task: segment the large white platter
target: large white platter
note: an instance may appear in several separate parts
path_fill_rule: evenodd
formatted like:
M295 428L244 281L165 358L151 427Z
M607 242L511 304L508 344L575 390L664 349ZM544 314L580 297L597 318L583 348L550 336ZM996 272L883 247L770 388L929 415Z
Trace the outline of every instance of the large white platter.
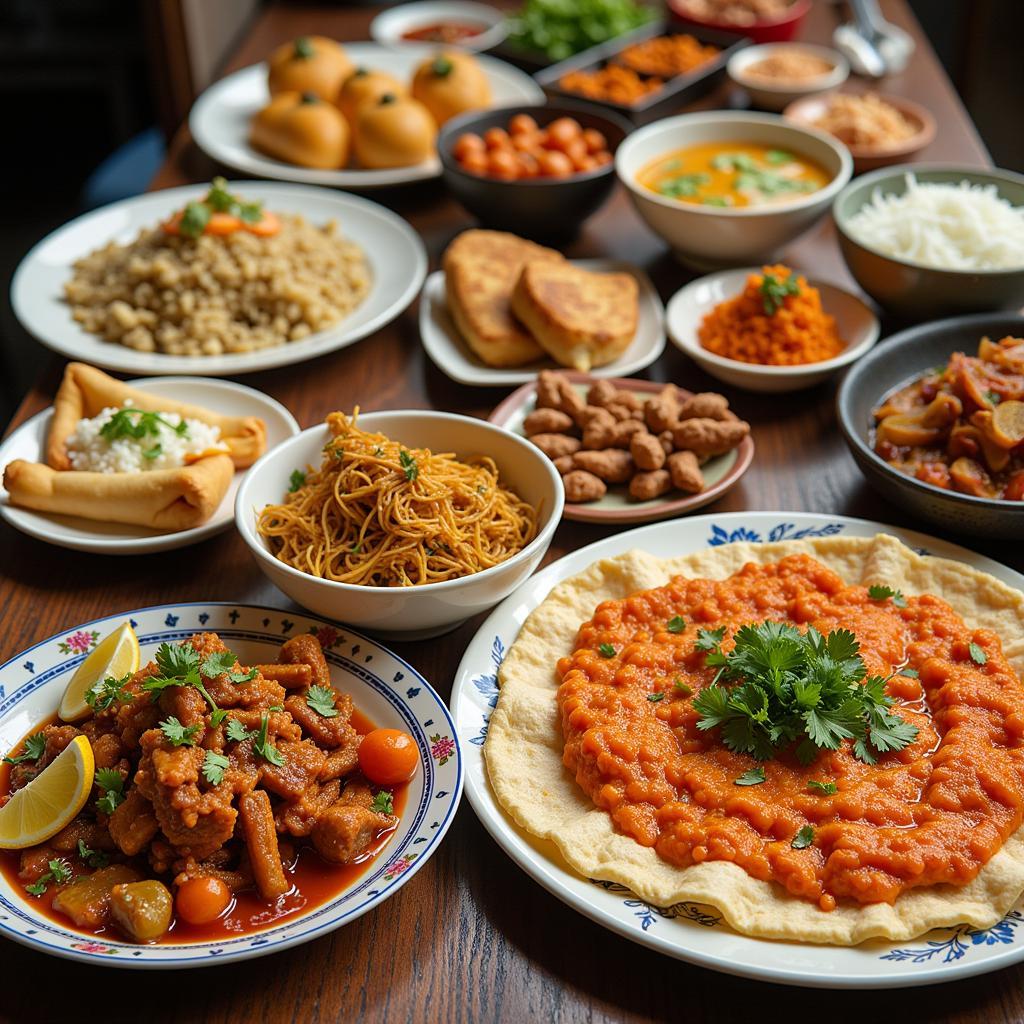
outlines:
M445 274L442 269L431 274L425 284L419 309L419 328L424 348L436 366L456 382L476 386L510 387L533 382L541 369L560 367L551 358L525 367L499 368L486 366L472 351L461 335L448 310L445 291ZM609 259L597 258L572 260L573 265L598 273L629 273L637 279L639 308L636 334L631 343L617 360L592 370L590 375L597 378L625 377L648 366L662 354L666 343L664 307L650 279L642 269L630 263Z
M428 682L407 663L372 640L345 627L273 608L210 602L166 605L115 614L68 629L39 643L0 666L0 750L7 753L29 730L52 715L71 675L97 641L128 619L136 628L145 664L162 642L176 642L200 631L216 631L244 664L275 662L282 641L302 633L315 632L323 645L335 687L352 695L356 708L378 726L403 729L415 738L420 754L420 766L410 785L398 828L364 873L333 899L263 931L211 942L138 944L99 939L62 926L35 910L33 898L0 876L0 935L53 955L97 965L157 969L209 966L261 956L315 939L361 916L395 894L436 851L455 814L462 791L463 759L446 706Z
M525 620L556 584L598 560L637 548L665 558L735 541L771 541L827 536L871 537L884 530L924 553L961 560L1024 591L1024 575L949 542L884 524L838 516L777 512L743 512L673 520L621 533L571 553L534 576L495 609L470 644L456 675L451 698L452 711L465 756L468 798L481 821L505 852L536 881L580 913L628 939L674 957L720 972L779 983L822 988L888 988L934 984L998 970L1024 959L1024 901L991 929L977 930L965 925L937 931L902 944L878 940L849 948L760 940L740 935L724 924L713 908L685 902L666 908L653 907L619 884L585 879L567 867L551 844L542 843L521 830L497 803L487 780L481 752L491 711L497 702L497 669Z
M14 506L0 487L0 515L15 528L32 537L60 547L116 555L138 555L188 546L227 529L232 523L235 498L244 476L251 470L245 469L236 472L221 504L208 521L195 528L174 532L161 532L145 527L41 512ZM274 399L254 389L229 381L166 377L135 380L128 382L141 390L180 402L196 404L227 416L257 416L267 425L267 451L299 432L299 425L289 411ZM45 460L45 447L53 412L52 406L23 423L0 444L0 471L15 458L37 463Z
M298 167L261 154L248 143L249 125L253 115L269 102L266 64L260 63L237 71L210 86L193 105L189 120L189 128L198 146L213 159L229 167L264 178L345 188L376 188L436 178L441 174L441 165L436 156L420 164L408 167L370 170L358 169L327 170ZM403 82L410 82L416 66L440 48L431 44L405 44L398 50L368 42L344 43L345 50L355 65L387 72ZM476 55L490 83L493 107L544 103L543 92L528 75L504 62L484 55Z
M151 193L114 203L72 220L43 239L24 257L13 278L11 292L12 307L21 324L45 345L67 357L125 373L148 375L164 374L235 375L301 362L352 344L387 324L405 310L418 294L426 274L427 255L420 237L403 218L370 200L322 188L255 181L231 181L231 189L249 199L262 201L269 210L300 214L318 227L336 219L343 234L364 249L374 279L364 301L337 325L298 341L253 352L205 356L185 356L140 352L89 333L73 320L63 290L75 261L112 241L121 244L130 243L142 229L160 223L190 200L203 198L209 186L192 185Z

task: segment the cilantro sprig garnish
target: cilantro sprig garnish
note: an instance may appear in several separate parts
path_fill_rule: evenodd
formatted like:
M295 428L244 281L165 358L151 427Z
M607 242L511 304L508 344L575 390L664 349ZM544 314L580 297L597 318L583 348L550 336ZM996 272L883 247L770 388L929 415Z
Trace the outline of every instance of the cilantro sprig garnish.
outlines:
M809 825L804 825L796 834L791 842L791 848L798 850L805 849L813 844L815 836L815 831L813 827Z
M873 765L880 754L905 748L918 736L917 728L889 710L893 700L885 694L887 678L867 675L855 635L847 630L832 631L826 638L811 626L804 634L791 625L770 621L741 627L734 635L734 649L727 653L720 649L725 630L702 631L696 647L708 651L705 664L720 668L714 682L702 690L693 701L699 730L720 729L723 743L731 750L766 761L797 740L796 755L801 762L808 765L821 750L836 750L846 740L852 740L854 757Z
M293 493L303 486L306 480L307 475L305 471L299 469L295 469L290 473L288 493Z
M400 462L407 481L412 482L418 478L419 472L419 467L414 457L407 451L401 450L399 454Z
M195 738L200 726L196 723L186 727L173 715L159 723L159 727L166 740L174 747L183 746L195 746Z
M872 585L868 587L868 596L870 600L883 602L891 598L894 606L898 608L903 608L907 607L907 603L906 599L900 590L889 587L885 585Z
M693 695L693 691L692 687L685 683L682 679L677 677L674 681L673 688L674 692L679 696L684 697L689 697Z
M184 420L175 425L165 420L161 414L130 407L125 407L114 413L100 429L100 436L111 441L126 437L137 440L150 436L159 437L161 427L170 431L180 437L188 438L188 427Z
M772 316L783 307L787 296L794 296L799 294L800 290L796 275L792 271L786 279L771 273L764 273L759 289L762 299L763 308L766 315Z
M211 785L219 785L223 780L224 771L229 767L229 759L224 755L209 749L205 754L201 770L204 777Z
M218 176L213 178L210 188L202 201L192 201L186 204L179 225L179 229L182 235L194 239L202 235L214 213L223 213L237 217L245 223L257 223L263 219L263 202L246 202L228 190L226 179Z
M835 795L838 791L838 785L833 781L823 782L816 780L809 780L807 784L808 789L814 792L820 793L824 795Z
M127 692L126 687L131 678L130 672L119 679L108 677L96 682L85 694L85 702L94 712L98 713L110 708L113 704L129 700L131 695Z
M306 694L306 702L309 707L322 717L329 718L337 716L338 712L335 707L335 694L332 688L328 686L311 686Z
M101 768L96 770L94 782L97 786L104 791L104 795L97 800L96 805L97 809L108 815L113 814L117 807L125 798L124 789L125 779L116 769L108 768Z
M611 658L615 656L616 650L612 644L608 643L601 643L598 647L599 654L604 658Z
M229 718L226 728L226 735L228 739L237 742L242 742L256 735L249 730L236 718Z
M969 653L972 660L979 666L984 666L987 662L988 658L986 652L975 642L969 643Z
M251 681L258 672L255 668L240 673L233 669L238 660L231 651L213 652L201 660L198 653L191 644L174 645L163 642L156 652L155 660L161 675L153 676L143 681L142 686L156 700L162 690L172 686L191 686L198 690L210 708L210 722L214 727L222 722L228 712L220 709L205 687L203 677L214 679L226 675L231 683L239 684Z
M763 784L766 780L766 774L763 765L749 770L733 780L734 785L745 787Z
M50 882L61 885L70 881L72 874L70 867L61 859L52 859L47 862L49 871L39 877L36 882L25 886L25 891L34 896L39 897L46 892Z
M30 761L38 761L45 751L45 736L41 732L29 736L24 743L24 750L21 754L14 756L5 756L2 761L8 764L15 765Z
M663 691L654 692L647 695L647 701L654 703L661 702L664 698L665 695Z
M666 628L668 632L676 634L683 632L686 628L686 621L680 616L675 614L666 624Z
M375 795L370 809L380 814L391 815L394 813L393 808L393 797L392 793L386 790L382 790Z
M268 738L269 715L265 712L261 717L261 725L253 744L253 750L257 755L275 766L282 766L285 760L284 756Z
M92 849L80 838L77 843L77 852L80 860L88 866L96 868L100 868L106 866L109 862L109 856L105 851Z

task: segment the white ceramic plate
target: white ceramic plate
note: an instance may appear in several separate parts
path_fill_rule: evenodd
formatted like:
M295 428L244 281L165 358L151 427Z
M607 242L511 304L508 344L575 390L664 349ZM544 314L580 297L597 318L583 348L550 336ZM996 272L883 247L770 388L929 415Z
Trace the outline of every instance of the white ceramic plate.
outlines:
M235 495L251 468L236 472L223 501L209 521L193 529L169 533L159 533L145 527L95 521L76 517L43 513L12 506L6 493L0 489L0 515L11 525L25 534L61 547L117 555L135 555L172 549L194 544L228 528L232 522ZM267 426L267 451L271 450L283 441L299 433L298 423L287 409L269 396L246 386L226 381L167 377L129 381L134 387L178 401L196 404L226 415L261 417ZM0 444L0 471L11 461L18 458L34 462L45 461L45 443L53 413L52 406L23 423Z
M423 45L401 38L405 33L443 22L449 22L481 26L483 31L456 44L449 44L460 50L483 51L494 47L504 40L508 32L508 24L502 13L492 6L465 0L417 0L417 2L399 5L385 10L374 18L370 26L370 34L374 41L384 46L402 49L410 45Z
M252 116L269 101L266 65L262 63L239 70L209 87L193 105L189 119L189 128L198 146L212 158L227 166L265 178L346 188L373 188L413 182L438 177L441 171L440 161L436 157L412 167L370 170L354 169L330 170L305 168L279 161L258 152L248 142L249 126ZM388 72L402 81L410 81L416 66L439 48L430 44L406 44L399 50L369 42L344 43L345 50L355 65ZM545 102L543 92L529 76L508 64L488 56L476 56L489 80L494 106L525 105Z
M450 702L465 756L469 801L486 828L510 857L535 880L574 909L624 937L671 956L718 971L777 983L826 988L887 988L933 984L997 970L1024 959L1024 901L991 929L977 930L965 925L936 931L907 942L874 941L850 948L761 940L737 934L710 908L686 901L664 909L648 905L620 884L585 879L568 868L551 845L537 840L519 828L498 804L488 783L481 753L491 712L497 701L496 671L525 620L555 585L596 561L639 548L663 559L734 541L774 541L826 536L872 537L884 530L924 553L961 560L1024 591L1024 575L946 541L883 524L838 516L775 512L742 512L674 520L621 533L573 552L531 578L494 610L471 642L456 675Z
M765 392L783 392L800 390L820 383L867 352L878 340L880 329L878 318L864 302L853 294L827 282L808 278L808 283L820 291L823 311L835 318L839 335L846 343L845 349L832 359L795 366L770 366L747 363L717 355L704 348L698 340L698 330L705 316L718 304L741 293L750 274L760 272L761 267L749 267L713 273L690 282L671 298L666 308L667 329L674 344L715 378L747 390Z
M0 747L5 753L37 724L52 716L71 674L100 639L129 618L139 637L144 664L162 642L175 642L202 630L216 631L245 665L275 661L281 642L300 633L315 632L324 648L334 685L353 696L355 707L379 727L400 728L415 737L420 754L420 767L408 787L406 803L398 828L364 873L334 899L260 932L213 942L134 944L95 938L62 926L37 912L31 898L0 875L0 935L52 955L99 965L147 969L198 967L254 958L317 938L361 916L397 892L434 853L456 813L463 784L463 758L447 708L430 684L407 663L377 643L349 629L274 608L213 602L163 605L98 619L44 640L0 667Z
M488 367L473 353L461 336L449 313L446 302L444 271L436 271L429 276L424 287L419 310L419 327L424 348L436 366L452 379L467 385L501 387L516 386L533 381L540 370L560 367L550 359L523 367L505 369ZM637 331L633 341L617 361L591 370L591 376L600 378L625 377L649 365L659 357L666 345L664 309L654 286L643 270L629 263L608 259L581 259L570 261L575 265L595 272L628 272L636 278L639 286L639 313Z
M44 344L67 357L117 371L147 375L175 373L221 376L245 373L301 362L349 345L379 329L400 314L417 296L426 273L427 257L421 238L402 217L369 200L325 189L255 181L231 181L231 189L250 199L263 201L268 209L300 214L313 224L322 225L337 219L343 234L364 249L374 279L363 302L337 325L298 341L254 352L208 356L185 356L139 352L85 331L73 320L62 291L75 261L111 241L123 244L131 242L142 229L159 223L190 200L202 198L209 186L193 185L151 193L110 204L75 219L44 238L24 258L12 278L11 304L21 324Z

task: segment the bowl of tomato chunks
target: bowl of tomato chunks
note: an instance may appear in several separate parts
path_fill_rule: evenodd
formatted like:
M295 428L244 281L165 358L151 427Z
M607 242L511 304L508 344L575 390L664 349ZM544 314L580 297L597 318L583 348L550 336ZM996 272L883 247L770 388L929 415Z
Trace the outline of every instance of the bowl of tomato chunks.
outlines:
M569 103L556 105L503 108L468 113L446 124L437 143L445 181L452 194L486 226L536 238L570 237L605 201L615 184L614 153L631 128L628 123L616 115Z

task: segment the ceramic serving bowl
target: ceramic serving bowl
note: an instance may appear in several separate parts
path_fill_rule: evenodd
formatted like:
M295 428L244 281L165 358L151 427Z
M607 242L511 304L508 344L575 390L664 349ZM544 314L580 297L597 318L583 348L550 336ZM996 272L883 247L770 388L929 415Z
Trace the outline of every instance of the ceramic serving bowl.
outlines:
M852 155L855 175L902 162L926 148L934 139L936 132L936 120L928 109L905 98L880 93L878 97L899 111L914 128L914 134L894 145L885 146L847 145ZM797 123L812 127L826 113L834 94L808 96L789 104L784 111L784 117Z
M464 133L483 134L492 127L506 128L512 116L518 113L529 114L542 128L561 117L573 117L584 129L593 128L604 134L613 155L631 130L629 123L612 112L600 112L592 106L563 102L556 105L519 106L498 108L468 113L447 123L442 130L438 142L438 151L443 167L443 177L450 191L484 226L540 239L567 237L576 233L583 222L606 201L615 183L615 169L611 162L592 171L577 173L565 178L537 178L508 181L479 175L465 171L451 153L454 143Z
M791 40L797 36L812 5L812 0L794 0L781 15L775 18L760 19L748 25L738 25L733 23L702 19L688 13L685 5L675 0L668 0L668 5L673 14L673 20L682 26L699 27L731 32L746 36L756 43L778 42Z
M828 134L788 122L776 114L711 111L664 118L633 133L619 146L615 162L616 171L644 222L667 242L682 261L704 270L760 262L818 222L852 174L852 160L846 147ZM730 208L684 203L660 195L641 185L637 177L651 162L675 150L711 142L756 143L798 154L819 163L831 177L823 189L776 205Z
M695 280L676 293L668 304L666 312L667 329L674 344L714 378L742 389L761 392L785 392L801 390L819 384L866 353L877 341L880 329L878 319L862 300L838 287L812 278L809 283L820 291L824 311L835 317L839 334L847 342L844 351L832 359L796 366L771 366L742 362L707 351L699 342L698 331L703 318L719 303L740 293L749 275L760 270L756 267L718 272Z
M508 24L502 13L492 6L465 0L422 0L386 9L374 18L370 26L370 37L379 44L397 49L411 45L424 45L419 41L402 39L407 32L446 22L481 26L481 31L477 34L448 45L460 49L479 52L491 49L501 43L508 33Z
M889 256L859 240L850 230L849 221L871 198L874 192L899 195L906 191L906 176L913 173L918 182L994 185L1000 197L1017 207L1024 207L1024 175L1000 169L985 169L940 165L905 164L872 172L857 179L844 188L835 199L833 209L842 255L851 273L862 289L890 314L907 319L933 319L938 316L998 309L1015 309L1024 304L1024 267L990 270L953 270L939 269Z
M769 43L763 45L748 47L737 52L728 61L727 72L731 80L746 90L755 105L765 110L780 111L798 99L817 95L837 88L845 82L849 75L849 64L839 52L827 47L806 44L788 43ZM803 81L774 82L768 79L758 77L748 72L751 66L780 51L794 51L799 51L828 62L831 66L830 71Z
M530 576L545 554L562 514L564 501L561 480L551 461L529 442L487 422L450 413L417 410L360 414L359 427L384 434L409 446L466 457L484 454L496 460L502 482L539 510L537 536L526 548L499 565L459 579L411 587L376 588L324 580L301 572L278 560L255 528L258 514L267 504L279 504L288 492L291 472L321 463L322 449L331 436L325 424L312 427L272 450L253 466L238 493L235 508L235 524L265 575L283 592L308 610L381 636L412 639L438 635L498 603Z
M875 453L870 440L874 422L872 413L884 396L933 367L947 362L953 351L975 352L983 335L996 339L1009 335L1024 337L1024 316L1008 313L988 313L947 319L910 328L887 339L854 365L843 381L838 394L837 410L840 427L851 453L872 486L899 507L948 530L982 536L1011 538L1019 541L1024 535L1024 503L975 497L920 481L895 470Z

